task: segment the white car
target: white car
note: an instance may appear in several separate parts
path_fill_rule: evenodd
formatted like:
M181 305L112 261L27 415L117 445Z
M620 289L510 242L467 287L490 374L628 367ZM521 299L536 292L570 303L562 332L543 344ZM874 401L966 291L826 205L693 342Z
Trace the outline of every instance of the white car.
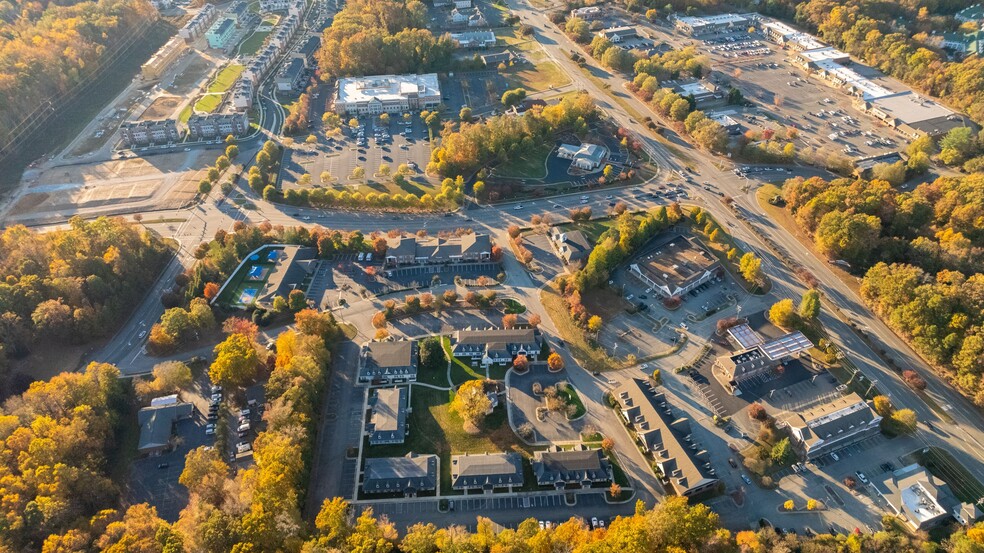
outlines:
M592 517L591 520L591 526L592 528L596 528L599 527L599 522L597 517Z
M831 453L830 455L833 460L835 461L839 461L840 458L839 457L836 453Z
M856 474L861 483L866 485L869 483L868 479L865 474L857 470Z
M246 442L239 442L236 446L237 453L244 453L248 452L252 450L251 444Z
M518 211L523 209L523 205L521 204L514 207L514 210Z
M584 195L579 199L583 200L587 200L590 198L586 195Z

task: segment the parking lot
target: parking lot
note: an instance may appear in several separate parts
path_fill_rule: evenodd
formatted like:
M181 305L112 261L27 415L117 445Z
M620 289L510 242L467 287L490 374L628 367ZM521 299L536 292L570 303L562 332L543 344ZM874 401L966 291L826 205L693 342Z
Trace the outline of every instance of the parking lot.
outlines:
M808 73L790 61L795 54L767 41L759 33L736 32L725 35L697 40L700 49L711 57L714 68L719 74L712 78L719 82L730 82L750 98L764 105L756 110L742 114L742 122L746 129L784 131L786 127L795 127L799 133L797 148L809 147L839 153L851 158L871 156L899 150L907 141L904 136L853 107L851 97L841 90ZM900 87L869 68L854 64L854 69L869 77L880 85L890 89Z
M311 132L319 139L315 145L304 144L301 138L293 148L285 149L281 186L283 190L309 188L314 186L330 188L336 191L390 193L422 195L433 191L437 184L422 173L430 159L429 133L418 113L392 114L388 123L384 123L374 116L361 116L356 118L361 126L354 128L348 127L350 116L342 116L343 124L341 135L327 138L322 130L321 118L325 108L324 99L331 90L322 86L319 99L313 101ZM401 163L409 165L411 172L407 177L408 182L402 187L391 181ZM365 170L365 179L349 179L357 166ZM376 175L382 163L388 165L391 172L390 176ZM305 173L311 176L311 185L301 185L297 182ZM326 171L332 176L330 182L321 183L321 174Z
M510 411L513 424L517 427L528 422L534 426L535 434L531 441L541 443L580 440L580 432L584 426L584 418L569 422L563 412L549 412L543 421L538 420L536 414L537 408L546 406L542 397L533 393L533 384L538 383L544 388L567 380L566 372L552 373L548 371L545 364L540 363L531 365L530 370L524 374L511 373L509 382L510 386L507 391L507 405Z

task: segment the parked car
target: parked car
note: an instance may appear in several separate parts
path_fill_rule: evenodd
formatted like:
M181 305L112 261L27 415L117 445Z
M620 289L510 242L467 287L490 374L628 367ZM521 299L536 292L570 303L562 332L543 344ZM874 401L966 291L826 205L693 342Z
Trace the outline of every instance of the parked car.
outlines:
M856 471L856 475L858 476L859 481L863 484L867 485L870 482L864 473L860 471Z
M744 482L749 485L753 484L751 480L747 475L743 474L742 473L741 477Z

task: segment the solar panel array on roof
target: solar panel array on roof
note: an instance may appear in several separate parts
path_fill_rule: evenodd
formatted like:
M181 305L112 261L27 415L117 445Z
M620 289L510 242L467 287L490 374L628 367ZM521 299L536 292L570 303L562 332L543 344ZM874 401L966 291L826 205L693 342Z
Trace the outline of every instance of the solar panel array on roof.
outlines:
M812 343L801 331L796 331L761 345L760 347L767 356L772 360L780 359L795 354L813 347Z
M761 335L756 332L747 324L741 324L728 329L729 335L737 342L741 349L746 349L754 347L765 342Z

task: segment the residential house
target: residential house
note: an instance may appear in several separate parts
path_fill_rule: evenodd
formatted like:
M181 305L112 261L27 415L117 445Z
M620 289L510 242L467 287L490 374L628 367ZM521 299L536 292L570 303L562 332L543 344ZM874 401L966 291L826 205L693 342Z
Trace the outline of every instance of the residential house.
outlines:
M569 450L563 450L555 446L547 450L535 452L532 464L533 472L539 486L553 486L559 490L569 486L589 487L593 484L609 482L613 478L611 464L600 449L587 449L582 446Z
M386 383L413 382L417 380L418 364L418 347L416 342L411 340L398 340L394 341L372 341L363 345L361 350L358 377L360 383Z
M539 330L532 328L516 328L512 329L490 328L474 330L470 329L460 330L455 333L452 348L452 354L456 357L466 359L473 363L479 362L484 366L495 364L511 364L517 356L522 355L532 360L538 358L543 352L545 342Z
M321 41L320 37L316 35L310 37L291 55L294 57L302 60L306 69L313 69L316 65L315 57L320 47Z
M422 492L430 492L436 490L439 477L438 470L439 459L435 454L427 455L415 454L411 452L404 457L376 458L366 458L362 486L363 492L367 494L401 494L407 497L413 497Z
M506 453L492 453L453 455L451 463L451 471L452 489L457 490L482 490L491 491L497 488L507 488L511 490L522 486L524 482L522 460L519 454L514 452Z
M213 3L205 3L193 17L179 30L178 35L189 43L206 32L212 24L218 15L218 11Z
M369 445L403 444L407 433L407 387L395 387L393 388L381 388L376 390L372 403L371 415L368 427Z

